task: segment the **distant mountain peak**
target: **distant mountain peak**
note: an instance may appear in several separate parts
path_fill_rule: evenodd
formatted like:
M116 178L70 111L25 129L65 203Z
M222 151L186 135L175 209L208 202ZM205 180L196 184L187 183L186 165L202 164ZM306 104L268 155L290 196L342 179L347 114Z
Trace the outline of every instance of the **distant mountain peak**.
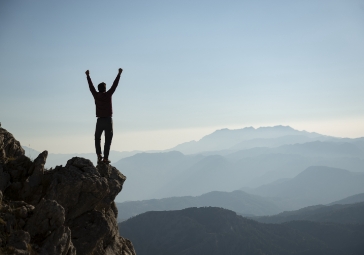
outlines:
M272 139L281 137L286 136L298 135L305 136L312 139L323 136L316 133L312 133L305 131L300 131L293 128L289 126L279 125L274 126L270 126L254 128L255 127L246 127L238 129L233 129L223 128L215 131L201 138L200 140L183 143L174 147L168 150L175 150L180 151L185 154L192 154L210 151L228 150L239 143L253 139Z
M256 129L260 129L271 128L276 128L289 129L293 129L293 128L289 126L280 125L276 125L274 126L263 126Z
M240 128L234 129L225 128L219 129L213 132L213 133L218 132L235 131L250 130L254 130L271 129L275 129L290 130L299 131L289 126L279 125L275 125L277 126L263 126L256 128L255 128L252 126Z

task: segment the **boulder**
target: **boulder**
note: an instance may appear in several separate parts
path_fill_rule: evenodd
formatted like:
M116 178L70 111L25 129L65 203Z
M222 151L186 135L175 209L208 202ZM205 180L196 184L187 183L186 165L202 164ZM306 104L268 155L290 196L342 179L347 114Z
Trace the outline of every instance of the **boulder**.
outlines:
M45 196L46 199L55 200L66 209L66 221L73 219L83 214L88 211L95 210L101 211L110 207L116 196L121 190L126 177L120 173L117 169L109 165L104 164L94 167L90 160L77 157L74 157L68 161L66 166L57 168L53 171L50 184L46 189ZM107 175L102 175L98 169L102 169L110 173Z

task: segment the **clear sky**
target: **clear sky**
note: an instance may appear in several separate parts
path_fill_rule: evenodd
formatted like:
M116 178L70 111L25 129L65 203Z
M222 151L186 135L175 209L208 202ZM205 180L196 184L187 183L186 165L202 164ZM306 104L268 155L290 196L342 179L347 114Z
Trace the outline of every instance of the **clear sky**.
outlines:
M88 87L84 72L88 69L95 85L104 81L110 88L119 67L124 69L119 86L113 97L114 140L111 149L120 151L133 150L166 149L183 142L198 139L216 129L252 126L289 125L297 129L344 137L364 137L364 0L253 1L218 0L65 1L0 1L0 122L24 144L38 150L46 149L53 153L94 152L93 136L96 122L94 101Z

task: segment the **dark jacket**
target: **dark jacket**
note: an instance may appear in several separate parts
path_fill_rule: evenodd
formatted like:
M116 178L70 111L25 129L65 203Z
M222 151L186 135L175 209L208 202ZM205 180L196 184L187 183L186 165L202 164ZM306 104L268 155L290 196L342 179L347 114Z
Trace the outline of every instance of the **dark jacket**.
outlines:
M87 75L88 85L89 83L89 88L94 98L96 107L96 117L112 117L112 96L116 89L118 85L120 77L120 74L118 74L113 83L113 84L110 89L106 92L97 92L94 87L90 77L91 76Z

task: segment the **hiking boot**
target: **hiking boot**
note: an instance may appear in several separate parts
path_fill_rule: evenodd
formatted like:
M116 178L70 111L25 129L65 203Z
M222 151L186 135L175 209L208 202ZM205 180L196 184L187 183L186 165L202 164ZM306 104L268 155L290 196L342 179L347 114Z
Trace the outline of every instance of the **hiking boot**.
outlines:
M97 163L98 163L102 162L103 158L101 155L98 155L98 158Z
M101 161L106 164L112 163L111 162L111 161L105 158Z

